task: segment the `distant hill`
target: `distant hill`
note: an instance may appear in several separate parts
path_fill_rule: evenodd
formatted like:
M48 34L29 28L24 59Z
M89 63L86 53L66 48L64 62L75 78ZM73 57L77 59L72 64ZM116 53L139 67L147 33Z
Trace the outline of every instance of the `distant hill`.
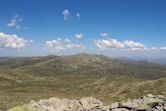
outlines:
M130 57L126 58L122 57L118 57L117 59L126 60L130 60L137 61L146 60L150 62L156 63L162 65L166 65L166 58L155 58L141 57Z
M166 65L166 58L160 58L156 59L152 59L151 61L161 64Z
M139 78L146 79L156 79L164 77L166 77L166 67L153 62L143 61L137 61L118 59L112 59L103 55L92 55L83 53L81 54L74 55L68 56L56 56L36 57L29 57L15 58L0 62L0 69L5 69L10 70L16 72L16 71L28 74L28 75L43 76L66 76L71 75L76 76L80 75L85 76L85 75L92 76L121 76L126 76Z
M12 58L13 57L0 57L0 62L8 60Z

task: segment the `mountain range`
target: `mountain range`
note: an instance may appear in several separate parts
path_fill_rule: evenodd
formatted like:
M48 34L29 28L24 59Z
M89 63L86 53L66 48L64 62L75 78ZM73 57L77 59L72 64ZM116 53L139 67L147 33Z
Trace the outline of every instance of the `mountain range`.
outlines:
M74 55L66 56L57 56L53 55L42 57L11 57L1 58L0 61L0 109L5 110L17 105L27 103L31 100L37 100L57 96L55 97L64 98L76 99L82 97L88 96L92 96L102 101L107 104L111 102L125 100L128 98L135 98L149 93L156 94L160 94L166 96L166 66L159 64L155 62L150 62L145 60L137 61L125 59L112 58L102 55L88 54L83 53Z

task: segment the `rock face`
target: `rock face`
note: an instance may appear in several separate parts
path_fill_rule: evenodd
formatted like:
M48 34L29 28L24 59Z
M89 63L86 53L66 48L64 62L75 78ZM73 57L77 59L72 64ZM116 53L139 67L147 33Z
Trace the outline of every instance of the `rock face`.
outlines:
M20 107L16 107L9 110L7 111L131 111L166 111L166 97L165 97L161 95L157 95L155 96L151 94L147 94L149 95L141 97L138 99L131 100L124 102L120 102L114 103L108 106L104 106L102 102L96 99L91 97L87 98L83 98L79 100L71 100L65 99L51 98L47 100L41 100L37 102L33 101L32 101L28 104Z

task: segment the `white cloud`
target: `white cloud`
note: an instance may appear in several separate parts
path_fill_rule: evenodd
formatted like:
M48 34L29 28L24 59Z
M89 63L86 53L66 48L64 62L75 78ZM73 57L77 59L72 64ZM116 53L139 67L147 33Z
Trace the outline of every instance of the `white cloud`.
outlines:
M80 13L76 13L76 15L79 19L80 17Z
M53 40L51 41L46 41L45 45L45 49L47 49L51 51L55 51L53 50L57 51L60 51L65 50L65 46L64 48L63 43L61 40Z
M75 17L80 18L80 13L78 13L78 12L74 14L70 14L70 11L67 9L65 9L62 13L64 17L64 20L68 20L70 17L70 19Z
M107 35L108 37L108 33L101 33L100 36L106 37Z
M21 28L20 24L23 20L24 19L20 16L16 14L10 21L7 25L9 27L13 27L17 29L20 29Z
M83 50L84 48L85 50L85 46L84 46L80 44L76 44L72 43L74 44L67 44L66 47L69 48L79 48Z
M67 20L69 18L70 14L69 10L67 9L65 9L62 13L64 16L64 20Z
M21 37L18 36L13 34L14 35L9 35L1 32L0 35L0 49L16 49L17 50L23 48L34 41L31 40L26 40Z
M166 47L163 47L159 48L153 47L149 48L147 47L143 44L142 43L129 40L123 41L122 42L115 39L101 39L103 40L98 39L100 40L95 40L94 42L97 47L102 50L109 49L120 49L124 50L139 51L153 51L164 50L162 51L166 50Z
M122 43L123 45L124 43L125 48L131 48L144 49L146 47L141 43L127 40Z
M63 51L69 49L80 48L81 50L85 49L85 46L82 45L77 43L73 43L71 40L67 39L67 38L63 40L60 38L56 39L58 40L46 41L45 45L45 49L51 51L60 52L58 51Z
M75 38L79 39L83 38L83 34L79 33L81 34L75 34Z
M161 47L160 50L166 50L166 47Z
M70 43L72 41L70 39L66 38L65 37L64 42L66 42Z
M151 50L157 50L157 48L156 47L152 47Z
M127 40L122 42L119 41L115 39L101 39L103 40L98 40L94 41L96 46L100 49L104 50L105 49L124 49L139 50L146 49L146 47L141 43Z

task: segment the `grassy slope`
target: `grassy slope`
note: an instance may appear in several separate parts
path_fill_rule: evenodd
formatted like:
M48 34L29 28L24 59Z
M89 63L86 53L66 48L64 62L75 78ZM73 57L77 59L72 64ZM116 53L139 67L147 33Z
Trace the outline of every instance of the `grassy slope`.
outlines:
M76 99L82 97L88 96L92 96L99 99L105 103L111 103L109 102L120 101L129 98L133 98L138 97L144 95L148 93L157 94L161 94L166 96L166 79L161 79L153 80L151 79L161 78L165 76L165 67L155 64L149 63L145 61L138 62L128 61L113 60L108 58L104 56L90 55L78 55L74 56L66 57L50 56L46 57L24 58L18 58L14 59L4 62L0 62L0 109L8 109L14 106L27 103L31 100L37 100L51 97L55 96L61 98L67 98Z
M154 80L145 81L136 79L126 78L119 78L113 77L115 78L107 77L94 78L84 77L73 77L69 78L56 78L51 80L49 79L42 80L38 81L39 80L28 82L15 82L11 80L3 80L9 83L5 85L0 84L0 99L1 97L0 105L0 109L7 109L17 105L28 103L31 100L37 100L52 97L67 98L76 99L82 97L91 96L96 98L102 101L107 104L108 103L112 102L119 101L129 98L133 98L141 96L149 93L156 94L161 94L166 96L166 79Z

